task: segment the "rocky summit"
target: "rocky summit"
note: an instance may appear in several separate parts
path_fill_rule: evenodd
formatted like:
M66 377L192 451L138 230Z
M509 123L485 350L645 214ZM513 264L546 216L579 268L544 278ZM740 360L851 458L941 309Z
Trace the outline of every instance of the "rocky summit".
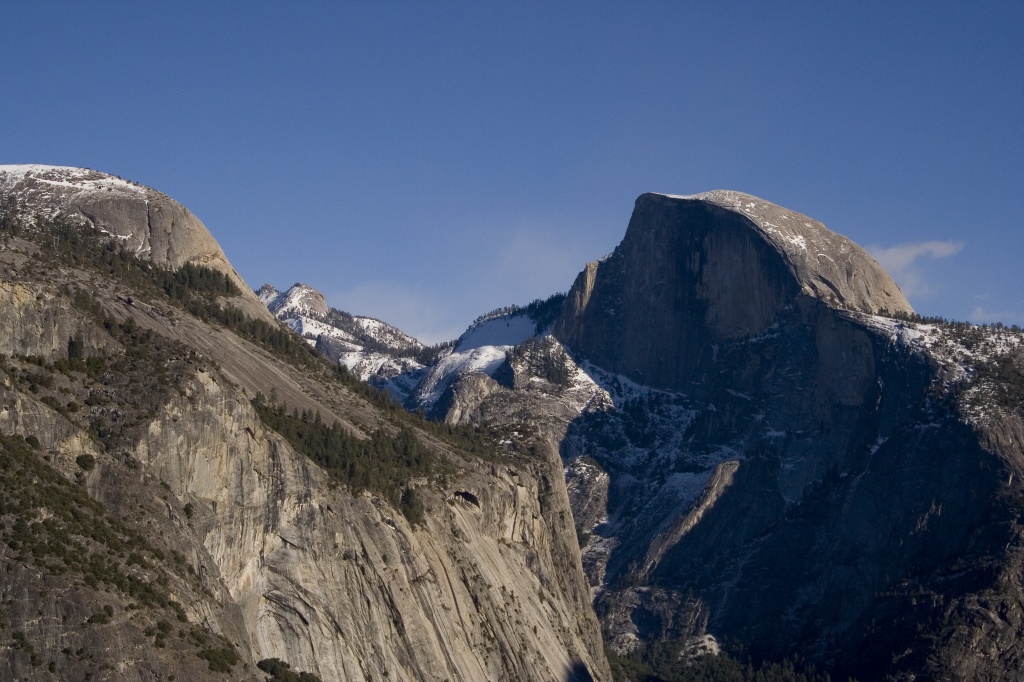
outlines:
M861 248L811 218L740 192L640 196L622 243L607 257L586 266L566 293L481 315L458 339L429 348L383 321L339 311L311 286L246 288L201 221L160 192L91 170L0 165L0 563L0 676L5 679L636 680L765 679L1020 680L1024 654L1024 337L1019 329L921 319L883 269Z
M588 265L571 290L553 334L608 387L616 407L586 412L569 425L562 447L576 499L587 505L607 495L606 515L576 514L581 533L591 536L583 556L597 591L596 604L609 644L623 652L650 641L677 640L683 649L709 634L757 657L779 658L795 652L838 674L867 679L1018 679L1020 644L1021 387L1021 334L1015 331L918 320L892 280L862 249L806 217L735 191L686 196L644 195L639 198L625 239L608 259Z
M779 321L781 312L799 300L814 299L833 307L870 314L914 312L893 280L863 249L810 218L749 195L723 190L687 197L652 194L639 196L623 242L608 259L589 264L570 289L567 307L555 326L554 335L598 365L649 386L683 390L705 370L718 345L759 336Z

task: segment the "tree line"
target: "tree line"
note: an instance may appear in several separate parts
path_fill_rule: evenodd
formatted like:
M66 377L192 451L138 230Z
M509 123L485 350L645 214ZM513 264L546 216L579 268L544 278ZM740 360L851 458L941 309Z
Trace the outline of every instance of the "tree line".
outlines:
M423 521L423 506L415 490L409 483L413 477L428 477L436 473L439 462L435 453L421 443L410 429L402 426L393 434L382 428L374 431L369 438L360 438L350 434L336 419L330 426L324 422L319 411L312 414L307 410L300 412L294 407L290 413L286 405L272 403L260 392L250 402L265 425L285 438L293 447L323 468L337 480L355 492L366 490L378 494L399 510L415 525Z

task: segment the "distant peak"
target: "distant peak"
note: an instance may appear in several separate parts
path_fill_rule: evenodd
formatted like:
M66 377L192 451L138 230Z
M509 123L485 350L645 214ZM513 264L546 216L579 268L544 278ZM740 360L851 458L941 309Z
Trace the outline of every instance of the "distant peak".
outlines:
M301 282L296 282L284 292L279 292L271 285L265 285L259 292L260 298L273 314L280 316L288 314L299 315L310 315L317 318L322 318L328 315L329 309L324 294L312 287Z

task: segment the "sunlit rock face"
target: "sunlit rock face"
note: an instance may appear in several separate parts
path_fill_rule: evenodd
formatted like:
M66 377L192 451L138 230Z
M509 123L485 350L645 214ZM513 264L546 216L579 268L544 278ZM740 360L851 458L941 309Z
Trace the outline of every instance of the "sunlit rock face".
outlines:
M95 228L111 242L123 247L129 252L162 267L176 269L187 263L202 265L224 272L240 290L235 305L251 316L269 320L268 312L238 274L206 226L186 207L159 191L118 177L90 169L39 165L0 165L0 192L9 206L14 207L23 218L32 222L58 220Z
M0 170L0 563L1 633L16 645L0 648L0 679L249 680L265 678L255 664L274 657L327 682L358 680L611 680L579 554L556 440L524 428L513 448L469 452L354 385L283 328L234 271L206 228L178 203L149 188L86 169L4 165ZM382 493L351 488L297 449L296 443L270 428L255 408L258 393L360 440L404 429L440 463L438 470L401 482L423 505L415 524ZM238 294L210 293L185 281L190 296L171 297L159 278L187 263L218 269L238 284ZM396 335L374 319L354 322L382 344ZM253 319L210 321L213 306L235 307ZM294 341L291 354L245 330ZM324 301L306 291L306 314ZM58 228L72 246L56 249ZM116 269L95 254L117 254ZM183 300L202 301L194 315Z

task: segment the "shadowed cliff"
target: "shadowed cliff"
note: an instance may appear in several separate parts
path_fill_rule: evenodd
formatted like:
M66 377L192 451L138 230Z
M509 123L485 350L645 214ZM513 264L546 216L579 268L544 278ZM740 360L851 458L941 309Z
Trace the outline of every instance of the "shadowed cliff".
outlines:
M698 642L705 633L740 644L744 652L776 659L796 653L836 672L872 679L944 674L953 679L1020 679L1021 598L1021 385L1021 335L1004 330L899 321L879 314L914 315L892 279L861 248L804 216L741 193L717 191L688 197L645 194L638 199L625 239L608 258L586 266L571 291L553 333L607 390L616 408L586 411L569 426L562 451L568 465L581 536L591 537L583 558L598 595L596 603L607 641L620 652L656 641ZM602 494L608 502L604 518L588 510Z
M604 369L625 375L645 385L683 390L713 358L718 344L752 338L765 332L798 297L812 297L834 307L869 313L914 311L891 278L863 249L807 217L742 193L719 191L685 197L645 193L638 198L624 240L607 259L588 264L574 284L553 333L557 338Z

